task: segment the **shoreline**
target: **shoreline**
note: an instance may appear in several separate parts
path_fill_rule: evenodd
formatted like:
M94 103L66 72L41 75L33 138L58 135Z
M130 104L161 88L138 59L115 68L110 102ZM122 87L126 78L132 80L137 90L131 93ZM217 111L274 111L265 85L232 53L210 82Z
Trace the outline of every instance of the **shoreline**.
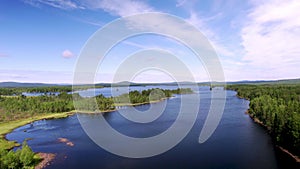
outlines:
M11 121L5 122L1 122L0 125L1 130L0 131L0 148L6 149L8 150L21 145L15 141L10 141L6 139L6 135L11 132L15 129L22 126L32 123L36 121L43 120L57 119L61 118L65 118L69 116L74 114L74 112L64 112L62 113L56 113L39 115L34 117L30 117L28 118Z
M54 113L49 113L40 115L33 117L26 118L12 121L4 122L0 122L0 129L1 127L0 134L0 140L4 138L5 140L6 134L7 134L11 132L15 129L22 126L32 123L36 121L43 120L48 120L55 119L66 118L73 115L77 113L85 114L100 113L106 113L116 111L119 109L113 109L111 110L102 110L98 112L93 111L79 110L72 110L68 112ZM156 103L166 100L173 97L167 97L159 100L152 101L139 103L129 103L117 104L114 106L137 106L149 104Z
M274 142L275 147L279 149L282 152L291 158L296 162L294 163L300 164L300 156L298 156L292 153L286 149L279 145ZM249 115L249 110L248 108L245 112L245 114L247 114L253 121L253 122L258 124L268 131L269 135L270 133L271 132L269 127L267 126L261 121L257 118L250 114ZM247 100L251 102L251 100L238 95L238 93L236 93L236 95L238 98ZM230 89L228 89L236 92L238 91L231 89ZM273 140L272 136L271 137Z
M14 140L12 141L6 139L6 135L9 133L13 132L13 130L19 127L41 120L48 120L55 119L66 118L73 115L78 113L83 114L88 114L107 113L117 111L118 109L114 108L116 109L110 110L103 110L98 112L88 111L79 111L73 110L68 112L56 113L49 113L27 118L11 121L5 122L1 122L0 125L1 130L0 131L0 148L3 149L10 150L14 148L15 147L19 147L21 144ZM41 162L36 165L34 169L40 169L50 165L51 161L54 159L56 155L52 153L36 152L34 153L41 158ZM170 97L167 97L157 100L147 102L137 103L133 103L115 104L115 106L136 106L148 104L157 103L168 99L173 97L174 96Z
M121 106L133 107L143 105L155 103L158 103L162 101L166 100L170 98L173 98L174 96L170 97L166 97L159 100L151 101L147 102L135 103L120 103L115 104L116 108L118 106L123 107ZM83 114L93 114L106 113L113 112L118 110L120 109L114 108L116 109L108 110L93 111L77 110L78 111L74 110L70 112L76 113Z
M296 155L295 155L288 150L279 145L275 143L273 144L281 151L293 159L294 159L296 163L300 164L300 157L299 157ZM257 118L253 117L253 115L250 115L248 111L248 110L244 113L246 114L252 119L254 123L258 124L264 128L269 132L267 133L270 133L270 129L261 121Z
M4 122L0 123L0 129L1 127L0 134L0 148L3 149L10 150L14 148L15 147L19 147L21 144L14 140L12 141L6 139L6 135L11 132L15 129L22 126L32 123L36 121L43 120L57 119L64 118L68 117L74 114L73 112L65 112L61 113L45 114L39 116L16 120L14 121ZM51 153L35 152L35 155L39 157L41 160L35 167L35 169L40 169L50 165L50 162L55 158L55 154Z
M50 153L42 153L40 152L36 154L38 157L42 159L43 160L39 162L34 168L35 169L41 169L45 168L45 167L50 165L52 160L56 157L56 154Z

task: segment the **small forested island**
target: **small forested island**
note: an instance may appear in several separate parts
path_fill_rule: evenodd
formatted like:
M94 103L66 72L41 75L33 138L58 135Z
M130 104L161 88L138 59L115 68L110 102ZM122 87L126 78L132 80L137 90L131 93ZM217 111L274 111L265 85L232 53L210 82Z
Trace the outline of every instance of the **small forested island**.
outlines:
M175 94L188 94L194 92L189 88L171 90L163 89L151 89L139 91L133 91L113 97L106 97L102 94L92 97L82 97L76 92L72 92L72 86L52 86L48 87L28 87L0 88L0 168L33 168L44 159L51 156L52 154L34 153L25 141L22 143L22 148L12 149L15 147L21 146L18 142L5 140L5 135L16 128L35 121L43 119L65 118L76 113L89 113L108 112L116 110L119 106L133 106L160 101L171 97ZM300 84L280 84L272 83L270 84L234 84L226 86L226 89L236 91L238 97L249 100L250 104L247 112L253 120L267 129L277 146L295 159L299 161L300 153ZM25 96L24 93L41 93L40 95L30 96ZM80 90L90 89L92 87L84 86L76 88ZM101 86L96 87L101 89Z
M237 91L237 95L242 98L248 99L250 102L248 113L254 120L256 122L262 125L268 129L273 139L278 146L284 151L300 162L300 84L263 84L259 85L257 84L249 85L231 85L226 88Z
M21 145L14 141L9 141L5 139L5 135L14 129L37 120L57 118L63 118L78 112L82 113L87 112L95 112L93 111L107 112L115 110L117 106L132 106L160 101L167 98L172 97L173 94L184 94L193 93L193 91L189 88L171 90L163 89L151 89L140 91L133 91L114 97L105 97L102 95L86 98L81 97L78 93L71 93L73 87L69 86L56 86L52 87L42 87L0 88L0 164L0 168L32 168L38 164L42 159L41 155L35 154L30 148L24 140L22 147L15 151L12 149ZM42 93L41 95L35 96L26 96L21 93L25 92L30 93ZM87 89L90 87L75 87L81 90ZM76 112L73 101L78 101L76 107ZM91 104L95 102L95 99L97 104Z

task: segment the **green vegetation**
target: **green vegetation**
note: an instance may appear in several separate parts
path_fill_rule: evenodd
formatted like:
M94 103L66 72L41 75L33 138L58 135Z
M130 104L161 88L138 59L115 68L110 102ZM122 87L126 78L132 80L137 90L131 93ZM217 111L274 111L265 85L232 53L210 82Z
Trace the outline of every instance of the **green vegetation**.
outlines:
M138 91L132 91L127 94L125 94L115 97L110 97L106 98L102 94L95 97L85 98L81 97L78 93L72 94L66 93L71 91L71 87L63 86L58 87L53 87L7 88L0 88L0 168L33 168L40 160L25 142L23 143L22 148L15 151L12 150L13 147L20 146L20 144L14 141L9 141L5 139L5 135L18 127L25 125L34 121L43 119L62 118L66 117L75 112L74 104L73 101L77 102L76 107L79 111L86 112L95 111L99 109L101 111L108 111L115 110L115 107L119 105L135 105L148 103L154 101L158 101L165 98L170 97L174 94L181 94L192 93L192 89L179 89L173 90L151 89L140 92ZM25 96L21 94L22 92L59 93L58 95L53 94L36 96ZM86 89L86 87L80 87L77 89Z
M49 95L53 95L56 93L71 92L72 90L72 86L70 85L66 85L68 86L52 86L34 87L14 87L0 88L0 95L5 96L10 96L14 95L21 96L23 92L24 93L44 93ZM73 87L77 89L75 90L83 90L91 88L103 88L103 86L97 85L94 86L90 85L79 85Z
M114 98L114 102L119 105L137 104L142 103L142 104L149 103L154 101L158 101L163 99L171 97L174 94L184 94L193 93L193 92L190 88L180 89L171 90L165 89L166 90L155 88L157 89L150 89L141 91L143 92L136 91L132 91L128 94L124 94L120 96Z
M167 90L161 89L155 88L157 89L152 89L144 90L140 92L135 90L136 91L131 91L127 94L123 94L119 96L106 98L102 95L99 95L94 98L95 97L87 98L82 98L78 95L74 96L74 101L76 104L76 109L80 111L95 111L99 110L102 112L115 110L116 106L136 105L145 104L152 102L159 101L166 98L170 97L174 94L184 94L193 93L193 92L190 88L183 89ZM96 103L95 101L96 98Z
M111 97L107 98L102 95L99 95L95 97L86 98L82 98L78 93L70 94L65 92L61 92L68 89L65 87L61 87L61 89L57 89L57 87L48 87L61 93L57 95L23 96L25 95L9 96L0 96L0 122L11 121L48 114L75 111L73 100L76 102L76 106L77 110L82 111L94 111L98 110L103 111L108 111L115 110L115 107L120 105L143 104L148 103L152 101L158 101L164 98L170 97L174 94L183 94L192 93L192 89L179 89L173 90L153 89L145 90L141 92L137 91L132 91L127 94L125 94L115 97ZM49 92L54 92L49 90L49 89L45 87L40 87L38 91L36 88L24 89L25 91L31 90L35 92L42 92L40 91ZM18 88L13 89L7 89L8 93L16 93L22 90Z
M20 144L14 141L9 141L3 138L6 136L4 135L10 132L14 129L38 120L46 119L63 118L64 118L72 114L72 112L68 113L57 113L45 114L37 115L33 117L11 121L1 122L0 125L0 150L3 149L9 150L16 146L19 146Z
M11 150L0 149L0 168L3 169L8 169L21 168L25 169L34 168L35 165L41 160L39 157L35 156L35 154L27 144L25 140L22 145L22 147L15 151Z
M10 88L0 88L0 95L5 95L3 96L12 95L18 95L18 96L22 95L23 92L28 93L48 93L65 92L71 92L72 90L72 86L54 86L50 87L30 87Z
M37 155L33 156L31 154L33 153L26 143L25 142L25 147L23 142L23 144L22 149L18 149L15 153L12 149L13 147L20 146L20 144L14 141L9 141L5 139L5 134L9 133L10 132L14 129L32 122L35 121L43 119L64 118L68 116L73 113L53 113L51 114L44 114L24 119L17 120L15 121L1 122L0 125L0 167L1 169L10 168L34 168L35 165L41 160ZM20 155L22 154L30 154L28 155Z
M141 92L135 91L130 92L117 97L111 97L107 98L102 95L89 98L82 98L78 93L72 94L67 94L66 92L62 92L57 95L49 95L33 96L27 97L23 95L13 96L0 96L0 138L5 138L4 137L5 134L11 132L13 129L40 119L59 118L68 116L71 113L61 113L64 112L74 112L75 110L73 103L73 98L77 105L77 109L83 112L88 111L95 111L99 109L101 111L108 111L115 110L115 107L120 105L143 104L148 103L151 101L160 100L167 97L171 97L172 94L191 93L192 89L161 90L163 89L150 89ZM18 144L17 143L8 141L3 139L0 139L0 149L10 149ZM0 88L1 91L8 91L11 93L24 92L20 89L29 90L22 88L9 88L2 89ZM49 87L56 91L65 91L66 87L62 87L58 90L54 87ZM40 87L41 91L48 87ZM36 92L35 88L30 88L30 90L34 90ZM96 99L97 104L94 104ZM48 89L44 91L49 92ZM151 96L149 100L149 95ZM129 100L129 102L125 101Z
M48 88L57 91L63 91L68 90L67 88L62 86L59 90L57 87L39 87L39 91L34 88L29 89L25 88L0 88L0 91L6 95L4 96L0 96L0 126L1 130L0 135L7 133L6 127L10 130L19 126L24 125L33 121L45 118L52 118L52 115L59 116L66 116L60 112L70 112L75 110L73 103L73 100L78 103L77 105L77 109L83 111L93 111L97 110L97 108L101 111L107 111L114 110L115 106L124 105L139 104L143 104L148 103L152 101L158 101L164 98L170 97L174 94L181 94L192 93L192 89L179 89L173 90L153 89L145 90L141 92L137 91L132 91L127 94L125 94L115 97L111 97L107 98L102 95L94 97L86 98L82 98L78 93L72 94L68 94L65 92L61 92L57 95L23 96L25 95L7 96L8 93L13 94L20 92L25 92L21 90L32 90L36 92L38 91L53 92L48 90ZM18 121L20 119L27 119L23 120ZM94 103L96 99L97 104ZM8 121L14 121L11 123ZM3 122L7 122L3 124Z
M22 119L30 117L33 117L37 115L52 113L68 112L69 111L74 110L73 104L72 95L68 94L64 92L58 95L59 96L51 95L50 96L44 95L32 97L21 96L11 97L1 97L0 95L0 122L15 120Z
M140 92L136 91L132 91L128 94L124 94L120 96L107 98L101 95L89 98L83 98L77 94L67 94L66 92L62 92L57 95L46 95L26 97L22 95L18 96L0 96L0 149L10 149L19 144L17 143L3 139L5 134L11 132L15 128L19 127L37 120L45 119L66 117L74 112L75 110L72 100L77 101L77 110L84 112L87 111L94 111L98 110L103 111L108 111L115 110L115 106L148 103L151 101L157 101L167 97L171 97L172 94L191 93L192 89L181 89L171 90L151 89ZM16 91L23 91L19 88L12 88L8 89L6 88L1 91L7 90L12 93L16 93ZM65 91L65 86L61 90L56 90L56 87L49 87L51 88L57 91ZM42 91L46 87L41 87ZM70 113L61 113L63 112L72 112ZM97 104L94 104L96 99ZM149 100L149 95L151 96ZM48 89L44 91L48 91Z
M290 151L300 157L300 84L293 84L295 85L288 84L282 85L231 85L226 88L231 89L237 91L237 95L243 98L250 100L250 107L248 111L251 117L257 120L267 127L275 141L279 145L284 147Z

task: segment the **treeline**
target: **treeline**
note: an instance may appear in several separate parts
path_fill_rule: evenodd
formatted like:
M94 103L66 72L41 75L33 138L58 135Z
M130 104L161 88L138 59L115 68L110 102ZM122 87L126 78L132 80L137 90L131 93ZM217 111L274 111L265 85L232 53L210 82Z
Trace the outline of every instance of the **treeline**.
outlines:
M3 169L10 169L29 168L34 168L34 167L40 160L39 158L35 158L35 154L27 144L26 142L23 142L22 146L23 147L15 151L11 150L0 149L0 168Z
M174 94L178 92L176 91L180 89L172 90L167 90L159 89L155 88L157 89L153 89L143 90L142 92L136 91L132 91L128 93L130 94L124 94L114 98L115 103L118 104L131 104L144 103L148 103L151 101L157 101L162 99L165 98L171 97L173 93Z
M0 96L3 95L7 96L18 95L22 94L22 92L19 92L21 91L14 89L16 88L0 88Z
M41 87L37 87L17 88L17 90L20 90L24 92L31 93L57 93L68 92L72 92L73 90L73 87L71 85L66 85L68 86L59 86ZM76 85L78 86L74 86L74 89L79 90L84 90L92 88L103 88L103 86L95 85L96 86L88 85Z
M115 107L114 102L112 97L107 97L109 98L104 97L102 94L95 97L89 97L85 98L81 97L78 95L74 95L74 102L76 110L81 111L95 111L99 110L102 111L106 111L115 110Z
M277 144L284 147L296 155L300 156L300 85L293 85L231 85L226 88L231 89L237 91L238 96L250 100L250 106L248 112L252 117L257 119L265 125L270 131L272 136Z
M67 112L75 110L74 105L74 101L76 104L76 110L83 111L94 111L98 110L103 111L108 111L113 110L119 105L123 105L143 103L148 103L151 101L161 100L163 98L170 97L174 94L181 94L192 93L192 89L177 89L173 90L153 89L149 89L140 92L138 91L131 91L127 94L125 94L115 97L104 97L103 95L99 95L95 97L85 98L81 97L78 93L70 94L63 92L57 95L24 96L24 95L8 97L9 96L0 96L0 122L8 121L30 117L40 114L54 113Z
M48 93L67 92L71 92L72 90L72 86L51 86L47 87L27 87L9 88L0 88L0 95L10 96L17 95L22 95L22 93L42 93L46 94Z
M73 110L74 110L72 95L68 94L64 92L56 96L52 95L50 96L44 95L31 97L21 96L10 97L0 96L0 122L14 120L23 118L30 117L37 114L56 113L61 112L67 112Z
M0 95L9 96L18 95L22 95L22 93L39 93L48 94L55 93L72 92L72 90L73 90L71 85L68 85L64 86L52 86L34 87L18 87L4 88L0 88ZM78 85L73 87L77 90L83 90L91 88L103 88L103 86L95 85L97 86L85 85Z
M118 106L145 103L149 103L152 101L158 101L162 99L171 97L174 94L184 94L193 93L193 91L189 88L171 90L165 89L161 89L155 88L157 89L151 89L140 91L135 90L125 94L123 94L119 96L113 97L109 97L107 98L102 95L100 95L96 96L96 103L94 97L88 98L82 98L78 96L74 97L74 101L76 105L76 109L82 111L95 111L99 110L102 111L106 111L115 110L116 106Z

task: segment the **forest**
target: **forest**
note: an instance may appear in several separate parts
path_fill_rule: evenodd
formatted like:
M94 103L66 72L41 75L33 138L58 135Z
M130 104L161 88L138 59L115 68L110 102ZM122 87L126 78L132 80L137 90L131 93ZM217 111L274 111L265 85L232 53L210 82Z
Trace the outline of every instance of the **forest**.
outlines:
M95 110L106 111L113 110L119 105L126 105L144 103L148 103L151 101L157 101L166 98L170 97L174 94L181 94L192 93L192 90L188 88L186 89L165 90L161 89L150 89L139 92L140 91L130 91L129 93L114 97L104 97L103 95L99 95L95 97L83 98L78 93L68 94L69 88L67 87L63 87L59 88L55 87L46 88L45 86L40 88L0 88L0 91L2 91L2 97L0 94L0 122L22 119L36 115L41 114L58 113L63 112L67 112L75 110L73 100L76 104L76 109L80 111L97 111ZM60 92L59 94L55 95L26 96L21 94L19 94L25 91L40 92ZM14 95L8 95L9 93ZM96 99L96 104L94 104ZM15 94L20 93L17 95Z
M300 155L300 84L282 84L278 85L274 84L267 84L263 85L233 85L227 86L227 89L236 90L238 96L249 100L250 102L249 108L248 112L250 116L263 125L270 131L272 137L276 144L283 147L299 157Z
M41 159L37 156L35 156L35 154L27 144L25 140L22 145L22 148L17 149L16 151L3 149L0 149L0 168L3 169L10 169L25 168L23 169L30 168L34 168L34 167Z
M84 98L77 93L71 94L72 88L69 86L62 86L58 87L54 87L7 88L0 88L0 124L7 127L11 125L11 121L17 123L19 119L25 119L39 115L43 115L66 112L73 111L75 110L74 103L75 102L77 111L106 111L115 110L117 105L135 105L149 103L152 101L158 101L170 97L174 94L181 94L194 93L190 88L184 89L167 90L159 89L151 89L140 91L134 91L114 97L105 97L102 95ZM0 168L6 169L13 168L34 168L42 159L32 151L25 141L23 142L22 146L15 151L12 148L19 145L12 141L3 140L4 135L0 135ZM23 95L23 92L32 92L43 93L42 95L34 96L27 96ZM81 87L78 89L86 89L86 87ZM55 94L48 94L50 93L57 93Z
M91 88L103 88L103 86L97 85L79 85L72 87L71 85L67 85L65 86L50 86L32 87L6 87L0 88L0 96L13 96L21 95L24 93L43 93L49 95L54 95L57 93L67 92L72 92L73 88L77 90L83 90Z

